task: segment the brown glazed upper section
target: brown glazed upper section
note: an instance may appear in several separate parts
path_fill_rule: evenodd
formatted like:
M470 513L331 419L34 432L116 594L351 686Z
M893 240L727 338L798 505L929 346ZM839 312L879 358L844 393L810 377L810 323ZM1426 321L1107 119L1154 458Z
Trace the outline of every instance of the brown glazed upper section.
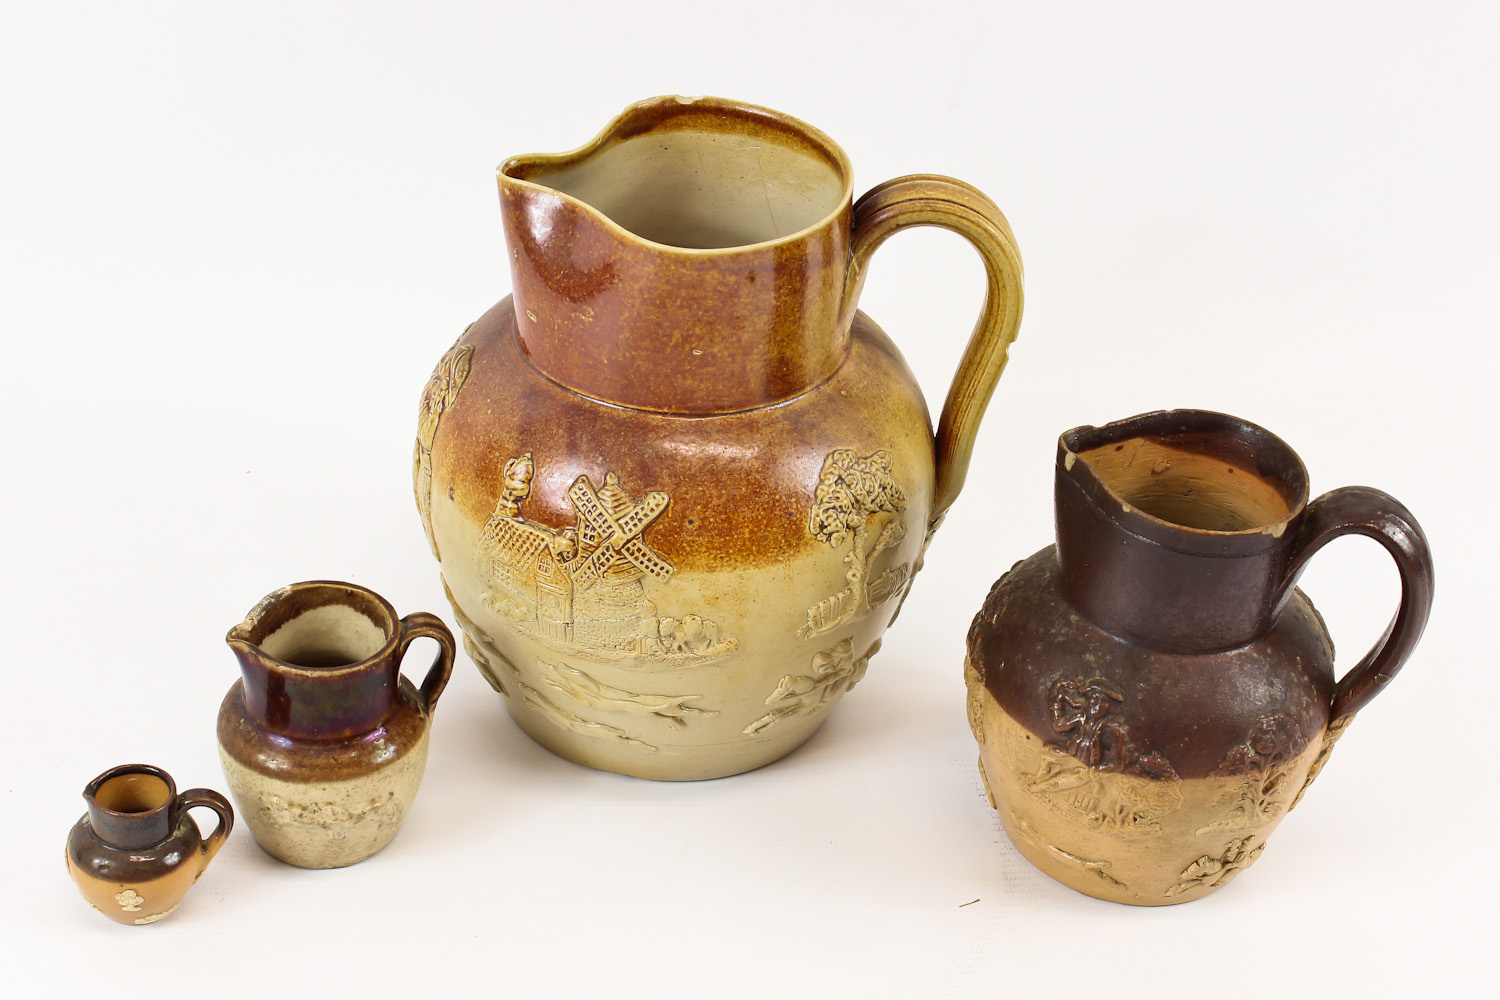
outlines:
M89 782L83 793L87 805L89 822L102 843L126 850L148 848L165 840L171 835L178 822L175 784L170 774L152 765L132 764L114 767Z
M393 607L378 595L361 587L335 581L311 581L287 586L267 596L225 638L240 662L243 678L243 703L249 718L274 733L300 738L341 738L371 731L395 709L400 665L399 620ZM376 652L357 661L335 666L316 666L293 664L268 653L260 645L297 617L331 605L345 606L369 620L384 634L385 640Z
M1064 433L1059 441L1055 498L1061 590L1072 606L1110 634L1165 653L1207 653L1235 648L1267 633L1290 592L1288 569L1309 491L1306 470L1291 448L1265 429L1231 416L1206 411L1180 410L1149 413L1099 427L1081 427Z
M511 258L519 343L529 362L550 379L587 396L635 409L688 414L728 413L786 401L829 379L847 355L850 242L852 175L845 153L822 132L778 112L722 99L662 97L632 105L588 144L567 154L512 157L498 171L504 225Z

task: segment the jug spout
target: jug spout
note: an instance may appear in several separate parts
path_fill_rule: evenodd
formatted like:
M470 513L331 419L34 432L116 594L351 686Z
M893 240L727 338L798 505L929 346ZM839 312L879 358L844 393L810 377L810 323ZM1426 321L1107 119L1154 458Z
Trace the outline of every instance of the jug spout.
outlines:
M784 114L723 99L660 97L630 106L589 143L567 154L514 156L498 169L505 234L510 248L517 330L522 350L542 373L579 393L618 405L660 412L722 414L778 403L804 393L833 375L848 351L851 311L844 313L850 246L852 173L845 153L823 133Z
M247 716L274 732L291 737L340 738L372 730L392 711L399 675L398 647L400 622L392 606L366 588L335 581L313 581L287 586L265 597L225 638L237 657L242 674L242 694Z
M1055 496L1060 587L1071 604L1093 622L1118 637L1164 652L1203 653L1232 649L1266 633L1288 595L1287 571L1308 495L1308 477L1300 458L1283 441L1254 424L1218 412L1184 410L1149 413L1100 427L1080 427L1064 433L1059 442Z

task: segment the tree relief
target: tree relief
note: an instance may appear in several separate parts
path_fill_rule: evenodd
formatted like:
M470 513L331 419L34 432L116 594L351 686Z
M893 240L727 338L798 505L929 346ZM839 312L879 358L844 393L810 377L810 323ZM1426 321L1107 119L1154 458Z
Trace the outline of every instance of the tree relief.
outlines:
M1284 713L1276 712L1261 716L1253 726L1245 743L1229 751L1222 763L1210 774L1211 778L1240 778L1237 782L1218 796L1212 806L1223 810L1214 820L1197 829L1196 833L1257 831L1286 813L1295 786L1292 777L1302 742L1295 721Z
M808 529L817 540L837 550L849 545L844 555L846 587L809 608L806 622L797 632L804 639L829 632L862 617L894 597L904 596L913 576L911 563L902 563L874 573L878 557L905 538L907 498L892 474L893 459L884 449L862 457L853 449L835 449L824 460L808 521Z

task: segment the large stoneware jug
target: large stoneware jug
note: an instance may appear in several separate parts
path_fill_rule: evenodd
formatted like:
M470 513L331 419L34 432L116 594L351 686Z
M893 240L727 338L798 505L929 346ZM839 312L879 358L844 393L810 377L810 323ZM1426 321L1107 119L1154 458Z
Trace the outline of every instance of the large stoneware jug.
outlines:
M961 181L917 175L882 184L854 204L849 159L825 134L783 114L726 100L667 97L632 105L588 144L568 154L517 156L500 166L499 185L514 293L470 326L440 361L422 395L414 467L417 503L470 653L525 732L555 753L589 766L657 779L702 779L737 773L769 763L802 744L861 676L913 580L932 532L962 487L976 431L1021 319L1021 264L1006 219L989 199ZM856 305L872 253L894 231L924 224L956 230L979 250L989 279L985 303L934 434L923 397L898 349Z

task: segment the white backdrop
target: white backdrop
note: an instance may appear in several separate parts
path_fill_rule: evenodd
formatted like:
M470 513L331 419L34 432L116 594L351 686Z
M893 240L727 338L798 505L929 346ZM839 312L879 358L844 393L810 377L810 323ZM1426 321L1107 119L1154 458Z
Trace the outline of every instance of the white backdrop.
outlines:
M643 997L1093 995L1391 995L1474 984L1493 940L1495 794L1489 782L1496 469L1489 448L1500 302L1497 16L1492 4L1251 4L759 3L8 4L0 33L0 400L10 449L2 505L6 768L0 799L12 872L3 882L6 993L59 996L193 988L230 997L297 993ZM961 497L870 674L806 748L765 770L712 783L656 784L582 769L532 745L466 659L439 709L425 789L393 846L349 870L309 873L269 860L242 827L176 915L152 928L120 928L89 911L65 877L60 852L86 780L116 762L157 762L186 785L223 786L214 743L214 713L237 668L221 637L266 591L301 578L345 578L452 621L410 497L410 461L418 394L433 364L464 326L509 291L492 168L509 154L576 147L631 100L672 92L729 96L785 110L827 131L850 152L861 190L902 172L947 172L984 188L1008 214L1027 264L1027 315ZM1395 493L1424 521L1438 562L1437 610L1408 670L1364 714L1254 870L1208 900L1150 911L1097 902L1050 882L1017 856L982 797L963 709L962 638L991 581L1049 540L1054 441L1067 428L1174 405L1221 409L1264 424L1300 450L1318 491L1361 482ZM905 233L878 253L863 305L903 346L936 408L977 310L983 271L957 236ZM1394 569L1373 543L1341 541L1316 559L1303 584L1325 613L1346 666L1378 635L1398 598Z

